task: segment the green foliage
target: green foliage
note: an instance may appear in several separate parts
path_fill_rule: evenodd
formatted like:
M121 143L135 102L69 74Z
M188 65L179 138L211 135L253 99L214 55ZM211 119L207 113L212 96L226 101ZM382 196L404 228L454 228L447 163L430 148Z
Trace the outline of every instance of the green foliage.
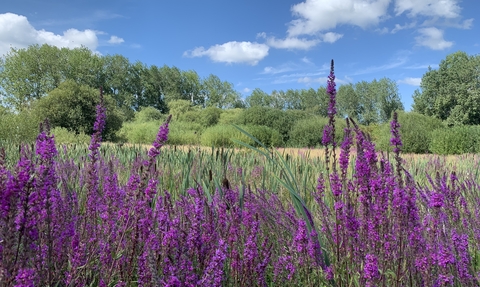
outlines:
M135 121L140 123L144 122L155 121L163 121L166 119L166 115L162 114L159 110L153 107L145 107L135 114Z
M239 120L244 110L244 109L239 108L235 108L233 109L229 109L223 110L220 116L218 123L221 124L225 125L234 124L240 124Z
M290 131L297 120L307 117L308 113L301 111L285 111L267 107L255 106L243 111L238 120L239 123L243 125L249 125L266 126L278 131L281 134L283 142L288 142L290 135Z
M26 143L30 143L34 142L38 134L39 130L39 124L40 122L36 116L32 114L28 109L17 114L13 113L5 112L0 113L0 140L5 141L9 141L14 143L18 143L22 142Z
M72 143L77 144L89 144L91 140L91 137L82 132L78 134L69 131L65 128L60 127L56 127L51 130L51 132L54 136L56 144L68 144Z
M152 121L148 122L125 122L122 127L117 133L117 137L120 138L129 143L138 144L152 144L155 139L161 125L164 121ZM192 145L199 144L202 128L199 124L195 124L176 121L172 121L169 126L168 144L175 145Z
M202 110L201 109L200 118L200 123L205 127L209 127L217 124L219 121L222 111L221 109L214 107L208 107Z
M254 146L259 146L254 141L231 125L216 125L205 130L202 135L200 141L203 146L226 147L241 147L241 145L233 142L232 139L244 142ZM265 146L279 146L283 144L280 134L276 131L266 126L242 126L240 127L262 142Z
M96 106L99 102L99 91L84 85L80 85L72 80L68 80L59 85L59 87L49 93L49 95L42 98L33 104L33 112L36 116L39 122L45 118L48 118L52 127L63 127L70 131L77 133L83 132L89 134L93 134L93 125L95 121L96 110ZM104 134L106 140L114 140L115 133L121 126L123 121L123 117L116 107L112 98L104 94L104 99L107 110L106 126Z
M476 125L480 124L480 55L470 56L463 52L456 52L448 55L440 64L437 70L429 68L427 72L423 75L421 83L421 91L417 90L414 94L414 103L413 107L414 111L427 115L436 117L447 122L448 125Z
M452 154L475 153L480 153L480 126L454 126L454 127L438 129L432 133L432 138L430 146L430 149L433 153L443 155Z
M400 132L403 145L402 151L406 153L426 153L430 152L430 144L432 140L432 132L444 126L441 121L435 118L426 116L418 113L412 112L404 113L406 112L398 112L398 121L400 124ZM376 146L381 150L386 150L391 151L390 140L391 136L389 123L385 123L378 130L375 136L376 140Z
M309 118L297 121L293 127L290 133L290 139L289 146L302 147L316 147L321 146L321 142L323 135L323 131L324 127L328 124L328 118L315 116ZM336 119L336 130L335 141L339 144L343 139L343 129L346 127L345 120L341 119Z
M399 95L397 83L387 78L383 78L379 80L374 79L372 82L362 81L355 84L344 85L339 87L337 95L338 109L339 115L351 117L356 120L361 124L366 125L384 123L388 121L395 110L403 110L404 108Z
M168 103L169 114L173 115L172 116L172 119L177 120L179 120L183 114L187 113L186 112L194 110L192 105L190 101L186 100L173 100L169 102Z

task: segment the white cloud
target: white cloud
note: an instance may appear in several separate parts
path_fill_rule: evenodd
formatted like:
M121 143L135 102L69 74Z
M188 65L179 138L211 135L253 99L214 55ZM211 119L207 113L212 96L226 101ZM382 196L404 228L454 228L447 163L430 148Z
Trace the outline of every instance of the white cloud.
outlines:
M264 32L259 32L261 33L257 33L256 38L261 38L266 39L267 37L266 33Z
M397 16L403 14L401 13L407 12L409 17L413 17L418 15L435 17L454 18L458 17L461 9L458 5L459 0L395 0L395 11Z
M317 45L320 41L316 39L314 40L301 39L296 37L288 37L284 39L277 39L273 37L271 37L267 39L267 44L272 47L280 49L290 49L290 50L294 49L307 50Z
M302 62L311 65L309 64L313 64L312 61L305 56L305 58L304 56L301 60Z
M113 44L120 44L124 42L124 39L116 36L111 36L109 40L108 39L108 43Z
M265 67L261 74L276 74L288 72L293 70L294 69L286 65L284 65L278 68L276 68L269 66Z
M398 81L400 83L401 83L414 86L420 86L421 80L423 79L419 78L408 77Z
M288 30L289 37L293 37L305 34L313 35L320 31L323 31L334 28L338 25L347 24L358 26L365 29L369 26L376 25L387 16L387 9L391 0L307 0L292 7L292 13L299 18L291 21Z
M403 26L399 24L395 24L395 28L391 30L391 33L394 34L399 31L401 30L413 28L416 26L416 22L414 22L407 24L403 25Z
M247 87L242 90L244 94L245 93L248 93L252 90Z
M437 28L433 27L426 28L422 28L417 31L422 35L415 37L417 45L427 47L433 50L443 50L452 46L454 42L446 41L443 37L443 31Z
M464 29L471 29L471 28L473 25L473 21L474 19L472 18L470 19L468 19L464 20L462 24L461 23L461 28Z
M25 48L33 44L47 44L59 47L75 48L83 45L93 51L95 51L98 46L98 39L97 35L101 32L87 29L83 31L75 29L69 29L63 32L63 36L55 33L43 30L37 30L29 23L28 19L24 16L11 13L6 13L4 14L0 14L0 55L7 53L10 49L10 47L17 48Z
M218 45L214 45L207 49L203 47L198 47L192 50L187 51L182 54L186 57L201 57L206 56L215 62L236 63L246 63L251 65L255 65L268 55L269 48L267 45L254 42L239 42L233 41Z
M324 42L333 43L337 41L338 40L343 37L343 34L340 34L332 32L328 32L322 36Z
M389 29L387 27L383 27L383 28L380 29L380 28L375 29L375 33L376 32L380 34L385 34L389 32Z

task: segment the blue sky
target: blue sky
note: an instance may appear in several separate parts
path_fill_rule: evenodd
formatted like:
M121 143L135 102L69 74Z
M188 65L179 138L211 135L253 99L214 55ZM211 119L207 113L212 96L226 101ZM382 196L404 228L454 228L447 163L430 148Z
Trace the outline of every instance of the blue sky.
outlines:
M480 53L480 32L477 15L480 10L480 0L308 0L303 1L285 0L246 0L236 1L214 0L175 0L171 1L137 0L95 1L87 0L71 1L3 0L0 6L0 56L12 47L22 48L34 43L70 47L84 45L101 54L122 54L133 62L140 61L148 65L175 66L183 70L194 70L202 77L214 74L231 83L245 97L254 89L259 88L265 91L310 88L326 84L330 59L335 59L335 70L338 84L388 77L398 83L401 97L407 111L411 108L412 96L428 66L435 68L446 55L460 50L472 55Z

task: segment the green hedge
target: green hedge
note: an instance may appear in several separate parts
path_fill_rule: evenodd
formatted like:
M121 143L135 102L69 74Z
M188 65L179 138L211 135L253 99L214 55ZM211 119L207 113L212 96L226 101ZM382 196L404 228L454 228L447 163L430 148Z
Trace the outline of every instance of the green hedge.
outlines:
M75 134L74 132L68 131L68 129L60 127L56 127L51 130L51 132L54 136L56 144L66 144L70 143L81 144L89 144L91 140L91 137L82 132L83 133Z
M432 139L430 145L430 150L434 153L443 155L452 154L475 153L480 152L480 126L453 126L455 127L444 128L436 130L432 133Z
M317 147L322 145L321 142L322 140L324 127L328 124L328 118L325 118L317 116L314 116L309 118L297 121L292 128L289 135L290 140L289 142L289 146L298 147ZM346 126L345 119L336 119L335 128L336 126L336 132L335 139L338 145L340 145L344 135L344 129Z
M216 125L205 130L201 137L201 144L204 146L227 147L240 147L242 146L232 141L233 139L247 143L254 146L259 146L254 141L231 125ZM256 138L266 146L279 146L283 145L282 137L278 131L265 126L243 126L242 124L241 128Z
M398 121L400 125L400 132L403 145L402 152L407 153L426 153L433 152L430 148L430 144L432 140L432 132L443 127L441 120L413 112L398 112ZM374 137L376 140L376 145L378 149L386 151L392 151L392 147L390 145L391 134L390 129L390 123L384 123L376 132Z

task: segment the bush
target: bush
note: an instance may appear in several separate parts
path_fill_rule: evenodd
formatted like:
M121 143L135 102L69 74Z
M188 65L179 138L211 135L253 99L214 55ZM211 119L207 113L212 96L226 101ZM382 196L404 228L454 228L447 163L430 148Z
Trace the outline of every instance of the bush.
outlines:
M33 106L33 112L37 117L37 122L43 121L45 117L48 118L52 127L63 127L70 131L77 133L83 132L89 134L93 134L93 125L95 121L96 110L96 106L99 102L99 91L88 86L78 84L72 80L67 80L59 85L56 89L52 90L48 95L35 102ZM104 94L104 101L107 112L106 126L103 135L105 140L115 141L115 133L121 128L124 118L121 112L118 110L112 97Z
M281 134L283 142L289 142L290 132L293 126L298 120L303 119L308 117L307 113L303 111L285 111L268 107L254 106L243 111L243 112L239 117L238 122L243 125L262 126L266 126L272 128L276 130Z
M135 121L140 123L152 121L163 121L166 119L166 115L162 114L159 110L153 107L145 107L135 114Z
M322 140L324 127L328 124L328 118L325 118L317 116L314 116L310 118L297 121L293 127L290 133L290 138L289 145L297 147L313 147L320 146ZM343 130L346 126L344 119L336 119L336 133L335 140L338 146L343 139Z
M148 122L126 122L117 134L117 136L127 142L135 144L151 144L155 139L161 125L164 121L152 121ZM202 128L199 124L195 124L175 121L172 121L169 126L169 134L167 144L178 145L187 145L198 144Z
M402 151L406 153L425 153L432 152L430 149L430 143L432 139L432 132L435 130L443 127L441 120L413 112L404 113L406 112L398 112L398 121L400 124L400 130L403 146ZM392 151L390 144L391 133L390 132L390 124L386 123L379 128L374 138L376 138L376 145L378 149L386 151Z
M77 134L69 131L65 128L60 127L56 127L51 130L51 132L55 137L55 142L58 144L68 143L83 144L89 144L92 138L84 133L81 133Z
M243 147L235 142L231 140L233 139L255 146L260 146L250 138L231 125L216 125L205 130L201 137L200 143L204 146L225 147ZM283 145L283 142L280 134L275 130L265 126L239 126L244 130L256 138L261 142L268 147L274 146L275 147Z
M200 122L204 127L208 127L213 126L217 124L220 118L222 111L221 109L214 107L208 107L202 110L201 109L200 118Z
M219 122L217 123L225 125L234 124L241 124L239 121L239 119L242 114L244 110L245 109L236 108L234 109L229 109L223 110L223 111L220 116Z
M430 144L430 149L432 153L444 155L451 154L476 153L480 152L480 126L454 126L454 127L438 129L432 133L432 138Z
M39 124L40 122L36 116L26 109L18 114L10 113L4 110L0 115L0 140L3 140L15 143L21 143L19 142L29 143L34 142L38 134L39 130Z

